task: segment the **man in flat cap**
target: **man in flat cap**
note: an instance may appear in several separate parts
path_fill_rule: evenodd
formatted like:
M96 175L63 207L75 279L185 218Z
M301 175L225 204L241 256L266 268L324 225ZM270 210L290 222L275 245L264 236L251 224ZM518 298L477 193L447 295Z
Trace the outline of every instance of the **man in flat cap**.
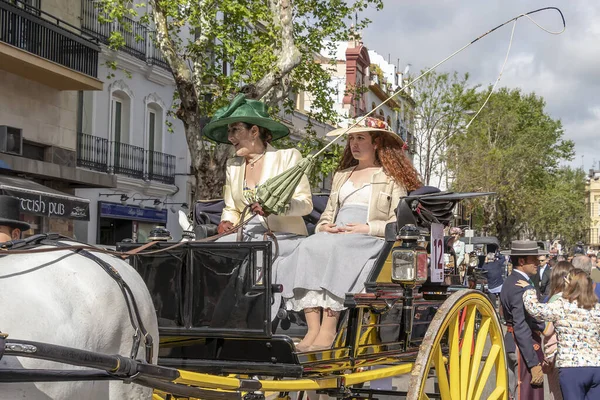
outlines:
M543 360L543 354L541 348L541 333L545 325L529 315L525 309L522 296L526 288L516 286L517 281L526 279L533 287L532 276L538 273L538 256L547 254L547 251L539 249L535 241L519 241L512 242L510 251L501 252L510 256L513 267L513 271L505 281L500 294L502 308L507 327L509 343L506 347L510 347L510 339L514 339L516 362L515 376L517 381L515 399L542 400L544 397L543 381L544 377L541 364Z

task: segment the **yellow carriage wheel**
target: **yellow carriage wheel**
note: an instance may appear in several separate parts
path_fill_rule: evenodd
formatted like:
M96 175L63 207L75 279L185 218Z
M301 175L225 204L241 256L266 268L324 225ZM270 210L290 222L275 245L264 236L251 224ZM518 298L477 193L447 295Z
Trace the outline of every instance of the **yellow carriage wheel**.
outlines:
M481 292L474 290L461 290L451 295L438 310L428 329L421 346L411 374L407 400L421 400L428 399L425 388L428 377L432 374L437 380L437 388L443 400L508 399L508 376L502 329L496 312L487 297Z

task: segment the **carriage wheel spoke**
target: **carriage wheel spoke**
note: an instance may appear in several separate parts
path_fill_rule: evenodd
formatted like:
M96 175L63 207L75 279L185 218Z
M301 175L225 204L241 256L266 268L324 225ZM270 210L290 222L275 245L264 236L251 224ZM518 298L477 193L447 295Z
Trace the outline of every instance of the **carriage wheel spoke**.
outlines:
M460 348L460 336L458 316L455 316L450 324L448 341L449 343L450 373L449 372L450 380L451 399L460 399L460 362L459 358Z
M467 400L467 392L469 380L469 376L471 357L471 352L472 348L475 324L475 319L477 308L478 307L472 306L467 309L467 315L464 328L464 333L460 359L460 400Z
M475 348L472 360L467 395L467 399L472 399L473 393L481 365L481 361L484 349L487 339L491 322L491 317L483 317L479 331L477 335L476 341Z
M434 356L433 360L434 362L440 393L442 398L450 398L450 389L448 377L447 369L444 362L444 358L441 350L441 346L438 344L433 352Z
M487 400L496 400L501 399L506 397L504 396L506 391L505 388L499 386L489 395Z
M490 374L498 356L500 355L501 346L497 344L492 345L488 356L486 360L479 378L476 387L475 392L474 399L480 399L482 393L484 389L485 384L489 378ZM497 390L499 386L498 385Z
M472 290L452 294L440 308L432 321L421 346L414 366L424 366L415 370L411 377L407 399L418 400L429 398L425 393L426 384L432 376L436 379L437 387L441 400L477 400L484 399L506 400L508 395L508 375L506 368L502 330L494 310L482 293ZM435 367L435 375L432 374Z

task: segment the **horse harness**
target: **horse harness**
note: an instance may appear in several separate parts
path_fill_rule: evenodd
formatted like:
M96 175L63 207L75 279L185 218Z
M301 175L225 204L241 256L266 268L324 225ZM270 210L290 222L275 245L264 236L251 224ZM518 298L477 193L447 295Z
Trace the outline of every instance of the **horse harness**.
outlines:
M135 299L130 287L123 279L117 269L91 252L84 249L75 247L67 243L61 242L60 239L75 240L56 234L38 234L25 239L4 243L4 245L10 244L10 250L25 250L34 248L38 246L52 246L65 250L69 250L93 261L101 267L115 282L119 287L126 303L131 324L134 330L133 341L133 345L129 356L134 360L137 356L142 337L144 341L146 362L151 363L153 356L153 338L147 331L144 325ZM4 343L7 335L0 332L0 359L4 350Z

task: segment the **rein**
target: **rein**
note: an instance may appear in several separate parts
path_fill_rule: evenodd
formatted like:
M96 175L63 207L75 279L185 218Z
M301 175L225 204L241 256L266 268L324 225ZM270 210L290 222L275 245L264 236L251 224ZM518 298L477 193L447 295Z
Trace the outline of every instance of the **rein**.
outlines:
M0 255L45 253L50 252L70 250L75 252L82 251L87 251L91 253L98 253L107 254L126 259L134 255L143 256L157 254L170 251L181 246L186 242L182 241L161 249L146 251L145 250L161 242L162 241L154 241L146 243L134 249L124 252L105 249L80 242L74 239L63 235L55 234L39 234L26 239L16 240L0 243ZM26 248L29 246L35 246L45 239L56 240L61 239L79 243L78 245L66 245L63 247L55 247L38 249ZM237 230L241 230L245 225L253 219L256 215L254 215L245 221L243 220L228 231L202 239L195 240L192 242L212 242ZM269 228L267 233L275 242L276 240ZM246 206L242 215L245 215L250 206Z

